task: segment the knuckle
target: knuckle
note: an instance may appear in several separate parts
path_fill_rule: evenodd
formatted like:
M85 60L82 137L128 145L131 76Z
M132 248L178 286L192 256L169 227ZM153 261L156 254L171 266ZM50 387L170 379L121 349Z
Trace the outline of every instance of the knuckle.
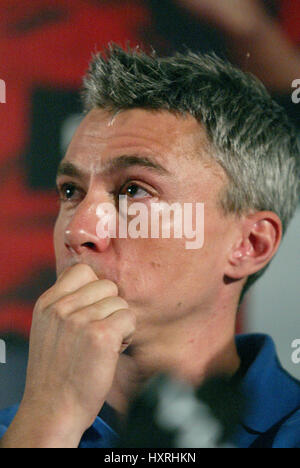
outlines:
M60 298L55 304L55 308L60 316L64 316L65 315L72 310L74 302L74 298L72 294L70 294Z
M118 288L116 284L110 280L104 279L102 280L100 280L101 285L105 290L108 296L117 296L118 294Z
M125 308L125 309L128 308L128 303L123 299L118 296L114 296L112 297L107 297L101 300L99 304L104 307L107 308L108 308L112 311L114 311Z
M127 309L129 306L127 302L127 301L122 298L118 296L118 297L113 298L113 302L116 308L121 309Z
M53 304L47 308L47 312L49 317L51 318L55 318L56 319L61 320L61 309L59 304L55 303L56 304Z
M35 315L39 314L44 308L44 301L41 296L36 302L33 313Z
M127 331L131 333L134 333L136 329L137 323L136 315L132 310L128 309L120 311L124 314L124 318L126 325Z
M36 303L35 308L38 310L42 310L46 307L48 306L50 299L51 291L50 289L46 291L38 298L38 299Z
M129 309L125 311L127 315L129 321L132 325L135 330L137 323L137 321L136 314L130 309Z
M78 313L73 313L68 316L66 320L66 327L70 332L74 332L81 329L86 324L86 320L84 316L82 314Z
M40 297L37 301L35 306L34 313L39 315L44 314L48 315L49 317L54 316L58 319L64 319L68 313L69 313L74 309L76 304L75 297L71 294L66 295L56 300L55 302L51 301L51 297L50 290L48 290L40 296Z
M32 315L33 320L39 320L41 317L46 316L49 314L49 310L51 307L51 299L48 291L47 291L41 295L36 302L36 303L33 310L33 317Z
M96 275L94 271L89 265L85 264L77 264L73 267L75 271L85 279L90 280L94 280L95 278L97 279Z
M120 309L119 314L120 312L120 317L134 324L136 323L136 315L131 309L127 308L123 309Z
M87 332L89 344L94 347L101 350L109 349L110 350L117 349L120 340L119 338L110 327L107 326L102 322L98 323L94 323L87 326Z
M48 311L51 316L54 317L59 320L65 320L66 316L66 304L67 300L65 298L61 298L56 302L52 304L52 305L48 307Z

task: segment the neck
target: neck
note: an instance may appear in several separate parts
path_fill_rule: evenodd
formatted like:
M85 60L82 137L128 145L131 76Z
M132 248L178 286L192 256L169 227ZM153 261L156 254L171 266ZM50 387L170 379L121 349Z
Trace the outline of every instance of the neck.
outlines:
M218 313L202 313L192 314L164 327L147 327L147 336L138 331L134 344L130 349L130 355L122 355L119 361L113 385L107 400L109 404L122 413L126 411L128 400L132 394L136 391L153 375L162 372L167 373L180 380L186 381L194 386L199 386L206 379L214 376L227 374L232 375L238 370L240 363L235 344L235 315L223 307L218 309Z

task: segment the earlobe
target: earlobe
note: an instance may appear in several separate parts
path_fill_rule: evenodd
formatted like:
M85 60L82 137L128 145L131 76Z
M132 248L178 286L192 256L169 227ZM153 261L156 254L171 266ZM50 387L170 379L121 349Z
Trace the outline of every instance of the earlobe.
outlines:
M225 274L229 277L235 279L240 279L255 273L267 265L267 264L274 256L278 248L281 239L282 231L281 222L278 216L272 212L258 212L244 219L241 226L240 237L230 253L228 261L228 267Z

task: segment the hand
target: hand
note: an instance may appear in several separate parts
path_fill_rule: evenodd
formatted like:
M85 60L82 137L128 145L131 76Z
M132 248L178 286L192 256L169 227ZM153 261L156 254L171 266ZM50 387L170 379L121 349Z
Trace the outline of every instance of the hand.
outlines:
M99 280L93 270L88 265L78 264L65 271L58 279L54 286L41 296L34 309L30 340L29 358L26 383L24 395L19 411L6 437L14 446L77 446L83 433L93 422L102 406L111 387L120 354L128 345L135 329L135 316L129 309L126 301L118 296L117 286L109 280Z

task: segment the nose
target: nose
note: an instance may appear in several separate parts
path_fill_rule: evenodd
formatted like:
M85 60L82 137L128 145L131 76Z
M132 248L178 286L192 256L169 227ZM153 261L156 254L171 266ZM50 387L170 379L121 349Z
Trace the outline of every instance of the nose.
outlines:
M99 222L99 213L97 213L97 203L90 203L86 200L79 205L77 208L65 231L65 246L71 253L82 254L86 253L88 251L99 252L97 253L104 252L109 247L111 240L109 237L99 237L97 234L97 225Z

